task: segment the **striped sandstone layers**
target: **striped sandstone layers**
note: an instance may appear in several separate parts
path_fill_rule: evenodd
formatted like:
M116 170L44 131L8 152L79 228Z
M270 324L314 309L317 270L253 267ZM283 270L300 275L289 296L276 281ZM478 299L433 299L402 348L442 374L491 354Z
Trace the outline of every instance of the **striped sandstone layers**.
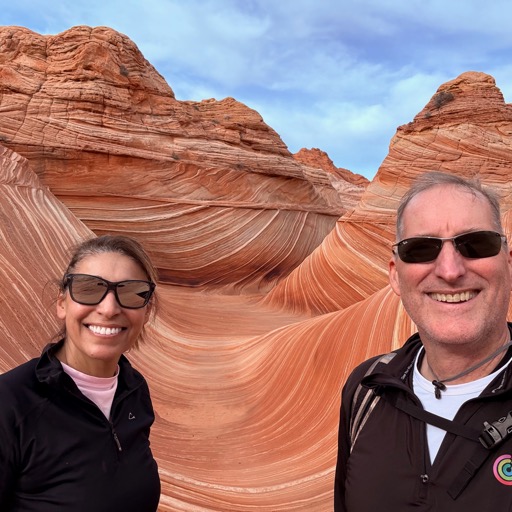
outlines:
M41 36L22 28L4 27L0 29L0 267L3 285L0 289L0 372L36 355L59 327L53 313L54 284L66 262L68 247L84 237L113 231L138 237L152 255L160 270L158 320L150 327L152 342L128 356L150 383L157 417L151 440L164 484L160 511L330 511L340 388L352 367L366 357L400 345L414 328L386 283L396 204L413 177L425 170L440 169L466 175L478 175L501 192L507 233L511 229L509 169L512 162L512 113L491 76L468 72L441 87L411 123L398 129L388 154L372 183L334 166L319 149L292 154L258 113L231 98L198 102L177 101L168 85L128 38L108 28L77 27L56 36Z

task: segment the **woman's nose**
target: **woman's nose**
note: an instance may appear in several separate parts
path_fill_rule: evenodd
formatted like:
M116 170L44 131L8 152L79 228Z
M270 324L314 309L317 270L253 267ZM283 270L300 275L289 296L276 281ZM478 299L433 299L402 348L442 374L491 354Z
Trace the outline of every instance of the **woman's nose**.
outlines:
M97 306L97 310L106 316L112 316L119 313L121 307L118 303L113 290L110 290L103 299Z

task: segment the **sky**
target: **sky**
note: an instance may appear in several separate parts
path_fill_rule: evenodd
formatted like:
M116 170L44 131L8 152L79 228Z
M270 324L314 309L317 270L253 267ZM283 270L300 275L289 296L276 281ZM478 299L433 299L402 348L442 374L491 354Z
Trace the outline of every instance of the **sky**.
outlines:
M507 103L512 101L512 2L501 0L486 3L479 0L97 0L51 1L17 0L2 6L1 24L25 27L42 35L57 34L77 25L107 26L128 36L168 83L178 100L222 99L232 97L260 113L266 123L276 131L293 154L303 148L317 148L327 153L335 165L372 179L388 152L389 144L398 127L411 121L423 108L441 85L467 71L480 71L493 76Z

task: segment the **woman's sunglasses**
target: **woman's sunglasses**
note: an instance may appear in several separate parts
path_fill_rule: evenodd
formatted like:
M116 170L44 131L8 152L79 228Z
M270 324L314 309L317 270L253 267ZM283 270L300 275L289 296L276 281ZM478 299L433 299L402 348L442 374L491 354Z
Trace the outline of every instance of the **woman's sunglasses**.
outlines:
M485 258L495 256L499 253L502 243L506 243L506 237L498 232L490 231L475 231L448 238L426 237L414 237L403 240L393 245L398 255L403 262L410 263L425 263L434 261L440 253L444 242L451 241L456 249L463 257L471 259Z
M111 282L100 277L86 274L66 274L63 281L64 289L68 288L72 300L80 304L90 306L99 304L106 296L109 291L112 290L119 305L124 308L133 309L138 309L147 305L154 291L156 284L150 281L138 280L127 280L116 282Z

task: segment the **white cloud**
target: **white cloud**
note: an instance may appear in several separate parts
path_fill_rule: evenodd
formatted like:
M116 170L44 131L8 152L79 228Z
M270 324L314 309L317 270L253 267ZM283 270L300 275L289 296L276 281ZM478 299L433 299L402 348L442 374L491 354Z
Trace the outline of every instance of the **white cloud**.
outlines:
M384 3L380 0L147 0L76 0L72 3L59 0L45 4L28 0L19 0L3 6L2 19L5 24L21 25L41 33L59 33L75 25L108 26L127 35L166 79L178 98L183 100L220 99L230 96L257 110L294 153L302 147L317 147L327 152L336 165L372 176L386 155L389 143L399 125L409 122L425 105L441 84L468 70L482 71L493 75L506 98L512 95L512 65L508 64L512 46L512 31L508 28L512 7L507 0L498 0L482 5L481 0L398 0Z

